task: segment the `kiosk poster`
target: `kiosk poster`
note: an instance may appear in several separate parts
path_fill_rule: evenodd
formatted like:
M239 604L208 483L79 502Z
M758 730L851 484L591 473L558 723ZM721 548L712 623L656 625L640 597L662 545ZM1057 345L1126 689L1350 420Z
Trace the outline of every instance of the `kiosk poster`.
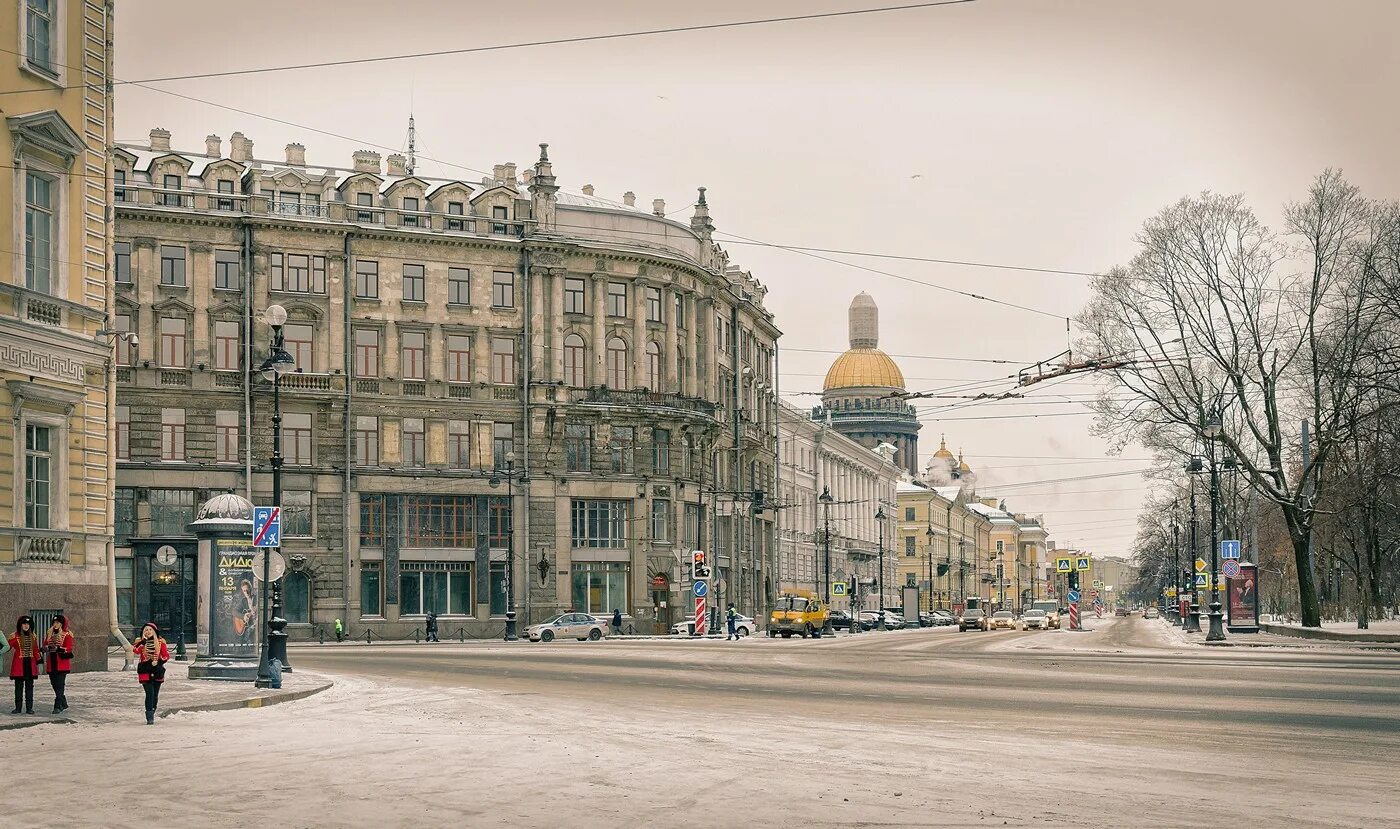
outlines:
M260 583L254 578L253 559L257 551L249 540L220 539L216 541L212 565L214 570L211 623L211 652L212 656L254 658L258 656L259 600L258 591Z
M1228 623L1232 626L1258 626L1258 593L1257 570L1254 564L1245 563L1241 565L1239 577L1227 579Z

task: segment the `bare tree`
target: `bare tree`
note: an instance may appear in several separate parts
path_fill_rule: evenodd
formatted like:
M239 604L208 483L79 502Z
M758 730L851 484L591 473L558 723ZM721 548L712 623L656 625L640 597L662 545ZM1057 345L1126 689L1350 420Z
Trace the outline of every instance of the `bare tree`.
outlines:
M1378 227L1379 209L1334 171L1318 176L1306 199L1285 209L1285 235L1275 235L1256 218L1241 196L1204 195L1176 203L1146 222L1138 238L1140 252L1126 265L1093 280L1094 297L1078 319L1086 332L1077 349L1116 362L1107 370L1117 383L1099 397L1097 430L1122 442L1135 438L1170 459L1181 460L1208 444L1214 423L1221 425L1214 447L1234 458L1248 485L1280 508L1292 546L1302 620L1307 627L1320 625L1318 594L1310 550L1317 510L1316 490L1337 446L1350 438L1356 401L1367 385L1356 382L1371 355L1374 294L1362 274L1383 259L1390 240ZM1299 424L1313 423L1312 449L1305 460L1299 451Z

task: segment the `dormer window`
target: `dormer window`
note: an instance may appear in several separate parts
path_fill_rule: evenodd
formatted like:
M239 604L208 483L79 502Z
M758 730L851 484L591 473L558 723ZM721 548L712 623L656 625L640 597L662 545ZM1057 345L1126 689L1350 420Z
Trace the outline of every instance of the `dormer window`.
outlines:
M463 219L454 217L460 217L464 215L464 202L447 202L447 213L449 217L446 224L447 230L454 231L461 231L465 229L465 223Z
M374 195L371 193L358 193L356 196L356 206L363 208L370 208L374 206ZM368 210L361 209L356 212L356 221L360 222L369 223L374 222L374 216L372 212Z
M219 179L216 183L217 192L222 195L216 200L216 209L223 211L230 211L234 210L234 200L223 195L227 194L231 195L235 192L234 187L234 181L230 179Z
M163 176L163 183L162 204L166 206L171 206L178 207L182 205L182 195L180 192L182 185L183 176L177 174L173 175L168 174Z
M115 202L123 202L127 201L127 192L124 185L127 183L127 171L118 169L113 172L114 191L113 189L113 198Z
M504 222L509 219L509 209L504 206L494 206L492 209L492 219L493 217L492 230L492 234L504 235L508 233L508 225Z
M419 216L415 215L419 210L419 199L412 197L406 197L402 199L403 208L402 225L408 227L420 227Z

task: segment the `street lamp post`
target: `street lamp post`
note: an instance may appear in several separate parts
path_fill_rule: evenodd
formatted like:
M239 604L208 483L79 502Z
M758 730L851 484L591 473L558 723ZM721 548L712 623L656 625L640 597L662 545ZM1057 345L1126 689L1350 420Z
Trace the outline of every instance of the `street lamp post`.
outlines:
M928 561L928 576L929 607L930 613L934 608L935 583L934 578L934 567L932 551L933 540L935 535L931 525L926 530L926 553Z
M1206 637L1206 641L1224 641L1224 636L1222 606L1219 594L1219 541L1217 537L1219 490L1219 469L1216 456L1216 443L1222 432L1221 416L1218 410L1212 412L1202 430L1209 443L1207 447L1210 467L1210 531L1211 561L1209 619L1209 629Z
M879 551L879 563L880 571L877 579L879 592L878 605L879 615L877 621L878 630L885 630L884 611L884 602L885 598L884 583L885 563L884 540L884 531L886 515L881 505L877 510L875 517L878 525Z
M503 637L505 641L517 641L518 637L514 591L515 543L514 527L516 515L513 492L515 452L509 451L504 455L505 467L504 476L507 484L509 513L507 556L504 583L506 603L506 623ZM501 476L493 475L489 482L493 488L499 486Z
M960 538L958 542L959 554L959 594L956 598L957 601L965 603L965 540Z
M1187 632L1200 632L1199 613L1199 594L1195 587L1193 577L1195 560L1198 555L1196 502L1194 486L1194 477L1189 482L1190 518L1190 551L1187 557L1186 565L1183 569L1184 580L1189 593L1190 603L1187 617L1182 628ZM1200 456L1193 456L1186 467L1187 473L1199 473L1205 468Z
M1179 583L1180 577L1179 557L1180 537L1180 525L1178 517L1178 502L1174 500L1173 507L1172 529L1173 533L1171 578L1173 583ZM1174 625L1180 622L1179 600L1179 584L1175 584L1177 588L1174 592L1178 595L1173 595L1168 609L1169 619Z
M834 635L834 630L831 623L829 606L831 591L830 580L831 550L830 510L834 499L825 485L821 494L818 499L824 509L823 552L824 556L823 577L823 584L824 588L823 601L828 604L828 611L822 632L823 636Z
M269 354L258 369L265 378L271 379L273 387L273 441L271 461L272 475L272 505L280 508L282 493L282 471L283 460L281 449L280 376L295 368L295 361L284 348L283 328L287 319L287 312L281 305L272 304L265 309L263 318L272 331ZM259 664L255 686L263 688L272 686L269 658L271 628L269 608L272 550L264 550L261 595L261 614L262 634L259 638Z

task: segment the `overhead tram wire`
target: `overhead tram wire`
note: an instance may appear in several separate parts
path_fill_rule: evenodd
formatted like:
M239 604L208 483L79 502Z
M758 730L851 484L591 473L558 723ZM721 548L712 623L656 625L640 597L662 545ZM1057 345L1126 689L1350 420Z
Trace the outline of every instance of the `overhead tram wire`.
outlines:
M926 2L724 22L558 38L452 49L296 64L286 64L246 69L204 72L124 81L113 81L114 85L139 85L197 79L206 79L366 64L550 46L735 28L918 10L971 3L976 0L933 0ZM8 90L0 94L19 94L35 90ZM63 89L84 88L86 84L63 87Z

